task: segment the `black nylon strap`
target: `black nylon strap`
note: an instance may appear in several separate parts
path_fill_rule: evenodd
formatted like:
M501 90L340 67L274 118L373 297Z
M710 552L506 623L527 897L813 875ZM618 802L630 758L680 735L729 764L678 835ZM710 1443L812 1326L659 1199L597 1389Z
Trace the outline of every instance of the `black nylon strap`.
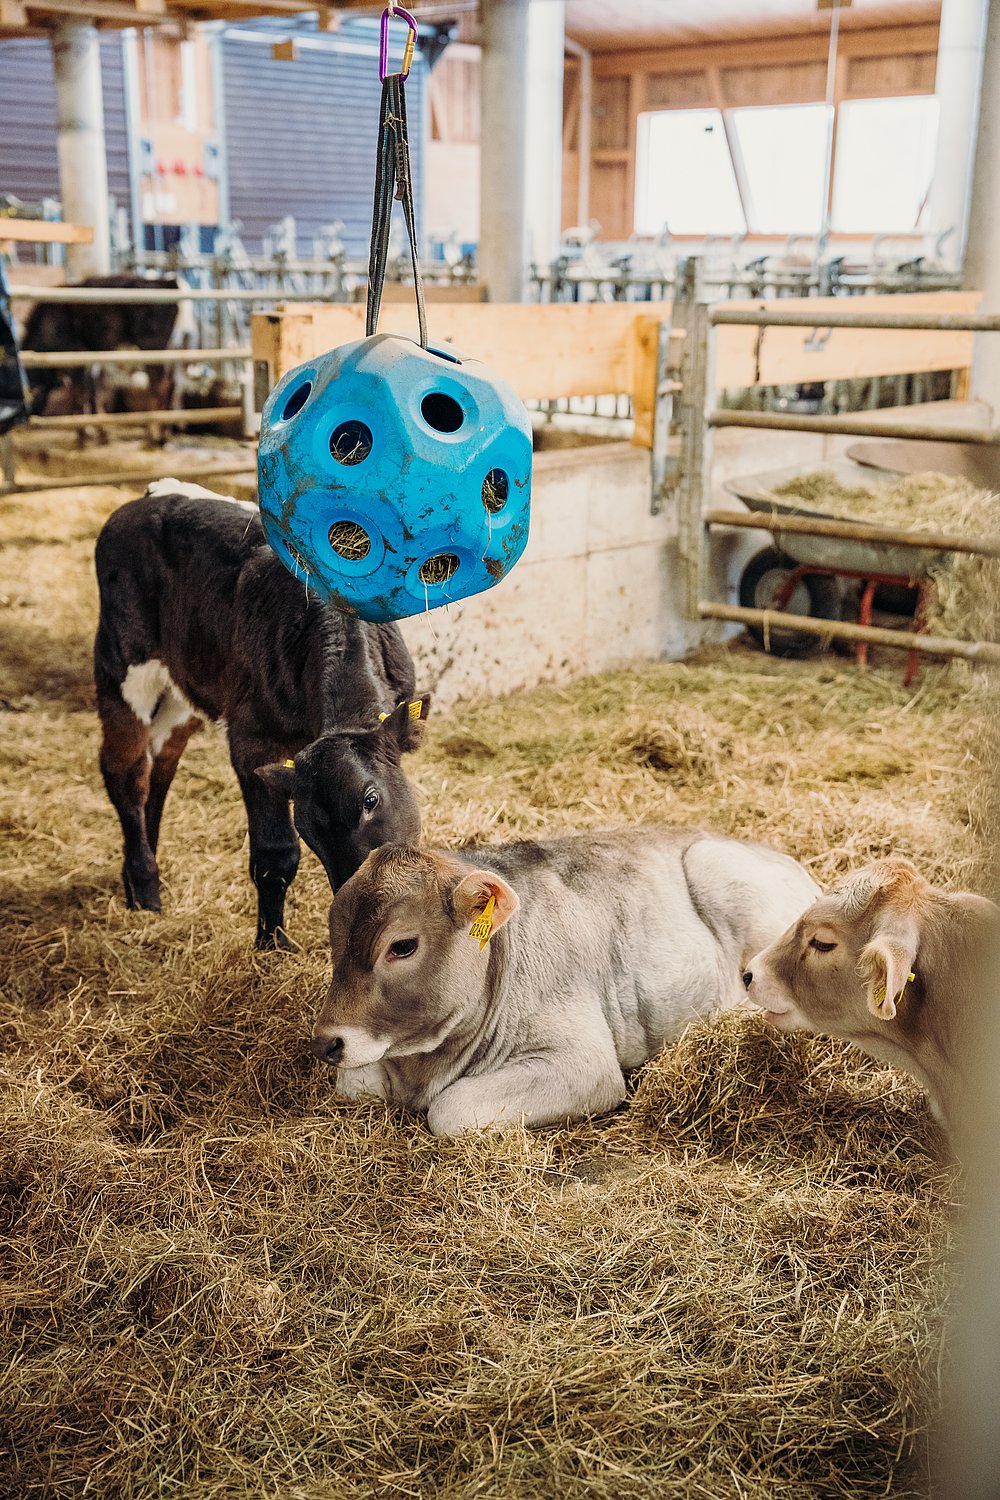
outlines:
M399 74L387 77L383 83L380 116L368 282L366 333L371 337L376 331L385 276L393 199L401 201L410 248L421 345L427 347L427 335L423 287L417 250L412 178L410 164L404 86Z

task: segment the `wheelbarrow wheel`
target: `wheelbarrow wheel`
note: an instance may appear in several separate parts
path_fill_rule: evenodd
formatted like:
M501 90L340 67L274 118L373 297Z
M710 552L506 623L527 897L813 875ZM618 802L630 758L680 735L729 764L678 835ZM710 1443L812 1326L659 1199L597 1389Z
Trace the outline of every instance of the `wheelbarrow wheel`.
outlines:
M790 575L797 567L795 561L775 547L766 547L753 556L745 567L739 583L739 603L746 608L773 609ZM790 613L832 620L840 618L841 608L839 590L835 578L820 574L805 574L795 581L791 595L784 607ZM781 630L771 626L766 634L762 626L751 624L746 628L759 645L780 656L801 658L816 654L821 648L821 638L801 631Z

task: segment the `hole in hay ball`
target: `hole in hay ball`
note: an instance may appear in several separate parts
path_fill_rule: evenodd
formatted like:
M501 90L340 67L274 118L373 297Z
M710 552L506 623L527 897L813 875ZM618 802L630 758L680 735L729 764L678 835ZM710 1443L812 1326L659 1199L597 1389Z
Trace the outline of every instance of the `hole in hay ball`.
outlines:
M371 547L371 541L366 531L358 523L342 519L331 526L328 534L331 547L338 555L346 560L359 561L367 556Z
M422 399L421 412L428 425L437 432L450 433L457 431L462 425L464 420L464 410L456 399L442 392L431 392Z
M297 415L304 407L311 393L312 387L312 381L306 381L292 392L287 399L282 410L282 420L288 420Z
M509 480L507 474L502 469L494 468L489 471L483 483L482 490L482 498L485 508L492 514L498 513L506 503L509 493Z
M418 576L425 585L441 585L448 581L456 572L459 566L459 559L454 553L443 553L434 555L426 560L419 569Z
M330 450L334 459L341 464L351 466L363 462L371 452L373 444L372 433L366 424L358 420L350 420L342 423L332 433L330 441Z

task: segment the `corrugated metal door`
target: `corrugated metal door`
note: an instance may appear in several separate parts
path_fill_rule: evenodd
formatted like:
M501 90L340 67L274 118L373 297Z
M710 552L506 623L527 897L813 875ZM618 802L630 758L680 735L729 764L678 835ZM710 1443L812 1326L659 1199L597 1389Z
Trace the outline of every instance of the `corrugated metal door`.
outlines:
M46 38L0 39L0 192L9 192L28 201L59 197L55 88L51 50ZM120 34L114 33L100 38L109 191L117 206L128 211L131 207L123 51Z
M377 70L377 24L345 23L333 38L294 31L298 51L294 61L273 60L270 46L290 28L255 22L252 31L241 27L225 33L222 43L226 164L230 217L243 223L242 237L249 249L258 250L268 228L289 214L296 218L299 254L309 254L313 234L323 226L340 219L348 254L366 254L370 235L376 138L381 87ZM421 60L418 55L407 86L407 105L419 233L422 233L424 92Z

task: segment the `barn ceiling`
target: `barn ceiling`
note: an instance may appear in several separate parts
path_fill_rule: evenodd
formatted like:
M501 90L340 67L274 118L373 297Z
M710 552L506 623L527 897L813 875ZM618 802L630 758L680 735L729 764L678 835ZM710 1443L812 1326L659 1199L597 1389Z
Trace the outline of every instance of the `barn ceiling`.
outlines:
M830 9L819 9L822 0L566 0L567 33L592 50L604 52L824 31L829 28ZM235 20L261 14L296 15L320 9L321 24L336 26L338 14L380 15L381 0L0 0L0 35L42 31L70 18L92 19L105 26L143 26L211 19ZM938 21L942 0L842 0L842 26L859 28ZM477 0L411 0L410 7L420 20L460 20L463 40L475 38Z
M830 9L818 9L817 0L566 0L567 30L575 39L595 51L611 51L673 45L684 45L769 35L789 35L828 30ZM843 27L864 27L934 22L940 18L940 0L854 0L840 12Z

